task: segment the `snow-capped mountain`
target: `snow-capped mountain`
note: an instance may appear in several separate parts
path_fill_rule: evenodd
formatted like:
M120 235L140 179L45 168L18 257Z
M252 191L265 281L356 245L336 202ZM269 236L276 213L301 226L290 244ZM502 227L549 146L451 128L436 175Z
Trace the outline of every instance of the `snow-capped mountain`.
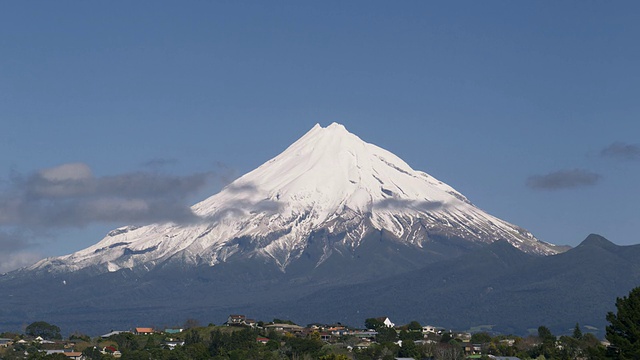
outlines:
M557 253L554 246L538 240L528 231L492 216L477 208L464 196L448 185L423 172L414 170L402 160L386 150L365 142L339 124L334 123L325 128L317 125L279 155L231 183L220 192L193 206L192 210L201 220L195 223L173 223L123 227L112 231L97 244L69 255L43 260L29 268L51 271L73 271L90 267L103 272L112 272L125 268L151 269L162 264L175 263L213 266L239 258L250 258L274 263L283 272L302 255L309 245L309 239L315 234L323 234L320 256L314 260L316 268L336 254L342 256L359 248L370 233L385 232L398 243L416 249L428 251L434 237L466 240L475 243L489 243L503 239L525 252L545 255Z

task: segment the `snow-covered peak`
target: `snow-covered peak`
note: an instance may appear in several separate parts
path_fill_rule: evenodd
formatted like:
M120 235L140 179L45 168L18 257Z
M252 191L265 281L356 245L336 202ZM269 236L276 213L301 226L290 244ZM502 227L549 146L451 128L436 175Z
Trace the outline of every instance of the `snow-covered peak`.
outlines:
M474 206L461 194L448 185L423 172L417 171L391 152L366 142L348 131L343 125L333 123L325 128L318 124L277 156L231 183L218 193L192 207L193 212L203 220L195 224L157 224L140 227L124 227L111 232L99 243L76 253L55 259L48 259L34 266L73 270L95 265L107 271L136 267L150 268L167 261L214 265L235 257L264 257L276 263L283 271L305 251L312 233L321 231L341 238L340 244L326 243L318 266L333 254L332 246L340 246L350 251L359 247L368 233L384 231L393 234L399 243L428 251L432 237L463 239L468 241L488 243L499 240L506 240L523 251L541 254L557 253L553 246L539 241L527 231L488 214Z
M235 201L241 204L255 205L267 201L298 208L313 208L317 211L336 212L342 211L344 207L361 212L370 212L375 207L382 204L389 206L393 200L425 202L443 205L450 203L468 203L466 198L449 186L422 172L415 171L401 159L386 150L365 142L355 135L348 132L343 125L334 123L325 128L317 125L279 155L235 181L220 193L194 206L194 210L198 215L206 216L216 212L224 204Z

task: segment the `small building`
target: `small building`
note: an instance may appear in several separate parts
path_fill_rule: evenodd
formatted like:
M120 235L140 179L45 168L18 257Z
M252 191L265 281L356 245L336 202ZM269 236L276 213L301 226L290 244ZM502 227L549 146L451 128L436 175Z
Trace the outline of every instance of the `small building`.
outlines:
M432 334L436 334L437 330L436 327L432 326L423 326L422 329L423 334L427 334L431 333Z
M114 335L117 335L121 333L129 333L129 331L113 331L112 329L112 331L106 334L102 335L101 334L101 338L105 339L110 337Z
M364 331L355 331L350 334L351 335L352 335L359 338L374 339L375 337L378 333L377 331L370 330L366 330Z
M118 350L117 349L117 348L113 346L107 346L102 349L101 353L106 354L111 354Z
M65 353L61 353L69 358L69 359L78 360L84 359L82 352L63 352Z
M265 328L285 332L293 332L291 333L298 332L302 332L304 329L304 327L298 325L292 324L270 324L265 326Z
M168 328L163 331L167 334L177 334L183 332L183 329L181 328Z
M60 353L65 353L65 350L61 349L54 349L52 350L44 350L44 352L46 355L50 355Z
M473 344L468 342L464 342L460 344L465 353L469 355L474 355L481 354L482 352L482 344Z
M171 350L175 349L175 347L180 346L184 346L185 342L183 341L175 340L171 339L169 340L164 342L164 346L165 345Z
M0 338L0 347L7 347L11 345L12 345L13 342L12 339L4 338Z
M246 318L246 316L244 315L232 314L231 316L230 314L226 323L228 325L241 325L245 324Z
M153 328L149 328L139 327L135 328L135 333L137 335L150 335L154 333L154 332Z
M270 339L263 337L259 337L255 340L259 343L263 344L267 344Z
M395 325L388 317L379 317L375 319L378 320L383 323L386 327L392 328L396 326Z

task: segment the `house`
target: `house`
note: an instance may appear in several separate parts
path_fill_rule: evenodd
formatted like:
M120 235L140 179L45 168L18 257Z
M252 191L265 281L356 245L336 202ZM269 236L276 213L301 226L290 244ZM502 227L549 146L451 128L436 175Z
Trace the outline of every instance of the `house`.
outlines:
M368 342L364 341L355 345L356 348L361 350L364 349L369 348L367 347L371 346L371 342Z
M183 341L175 340L171 339L169 340L164 342L164 346L165 345L171 350L175 349L176 346L184 346L185 342Z
M515 339L502 339L504 340L500 340L500 343L504 345L509 346L509 347L514 346L515 342Z
M115 331L111 330L111 332L103 335L100 335L101 338L106 339L112 337L110 336L131 332L129 331Z
M121 333L129 333L129 331L113 331L112 329L112 331L106 334L102 335L101 334L101 338L105 339L110 337L114 335L117 335Z
M368 330L364 331L355 331L350 334L352 335L359 338L366 338L373 339L379 333L376 331L371 330Z
M237 315L232 314L231 316L230 314L226 323L228 325L241 325L245 324L246 318L246 316L244 315Z
M13 342L12 339L4 338L0 338L0 347L7 347L11 345L12 345Z
M80 360L84 359L82 352L63 352L65 353L61 353L66 356L70 359L76 360Z
M481 354L482 352L482 344L473 344L468 342L464 342L460 344L462 348L466 354Z
M389 328L395 327L395 324L393 322L392 323L388 317L379 317L375 319L378 320L383 323L386 327L391 327Z
M301 332L305 329L303 327L298 325L292 324L270 324L265 326L265 328L270 329L277 330L275 331L294 332Z
M117 349L117 348L113 346L107 346L102 349L101 353L106 354L111 354L118 350Z
M427 334L430 333L435 334L437 332L436 327L432 326L423 326L422 329L423 334Z
M183 329L181 328L168 328L163 331L167 334L175 334L183 332Z
M418 345L434 344L439 343L433 340L425 339L427 340L422 339L424 340L416 340L413 342L417 345Z
M54 350L44 350L45 355L49 355L59 353L63 353L66 351L61 349L56 349Z
M154 332L153 328L148 328L138 327L136 328L135 329L134 334L139 335L150 335L154 333Z
M256 327L257 325L257 323L255 319L245 319L245 320L244 324L251 327Z
M34 339L34 342L36 342L40 344L55 344L55 342L53 341L47 340L43 338L40 336L39 336Z
M259 337L255 340L259 343L263 344L267 344L269 340L268 338L260 337Z

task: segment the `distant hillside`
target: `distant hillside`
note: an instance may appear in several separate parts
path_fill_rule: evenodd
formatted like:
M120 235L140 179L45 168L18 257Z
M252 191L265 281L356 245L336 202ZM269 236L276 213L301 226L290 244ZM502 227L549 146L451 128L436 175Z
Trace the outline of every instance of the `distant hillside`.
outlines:
M459 329L467 329L477 325L495 325L494 330L507 333L525 334L529 330L544 325L559 333L570 332L576 322L603 330L606 323L605 316L607 311L615 310L615 297L625 295L634 287L640 285L640 245L618 246L597 235L591 235L578 246L564 253L552 256L540 257L524 254L505 242L495 242L476 252L428 266L419 270L368 283L323 290L277 308L280 316L300 319L325 318L346 323L361 324L364 318L371 315L385 314L400 324L412 320Z
M366 240L369 247L360 248L363 258L341 263L338 257L332 257L333 264L299 276L301 272L283 273L271 263L235 262L213 267L163 267L150 272L119 271L112 273L93 274L82 271L65 274L12 275L1 277L0 328L10 330L37 320L55 323L70 332L77 330L95 334L115 329L126 329L136 326L173 326L181 324L189 317L204 322L222 323L230 313L242 313L257 319L287 318L303 324L314 322L338 322L362 326L365 318L383 315L391 317L396 323L406 323L411 320L462 330L478 325L495 325L494 330L507 333L523 334L544 324L557 333L569 332L577 322L603 329L606 312L614 309L615 297L626 295L631 288L640 285L640 245L618 246L597 235L590 235L582 244L562 254L544 257L523 253L504 241L466 250L459 257L439 260L419 269L397 274L405 266L399 263L394 267L383 254L395 252L394 242L382 236ZM410 252L392 258L413 262Z

